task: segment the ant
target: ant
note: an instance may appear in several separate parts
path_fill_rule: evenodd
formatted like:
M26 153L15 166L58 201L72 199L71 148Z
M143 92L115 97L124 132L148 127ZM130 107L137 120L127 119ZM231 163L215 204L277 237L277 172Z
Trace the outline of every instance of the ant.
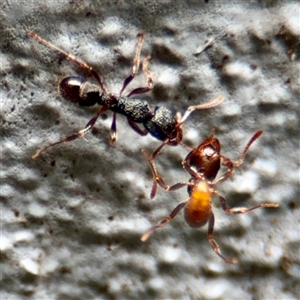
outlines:
M241 155L237 161L233 161L226 157L220 154L221 146L219 141L214 136L214 128L209 137L197 147L191 150L182 163L184 168L191 176L190 182L180 182L171 186L167 185L159 175L156 169L153 156L149 156L143 148L142 153L150 165L154 180L153 187L151 193L151 199L155 196L157 185L158 184L167 191L171 191L176 190L184 186L188 187L189 198L177 205L170 215L159 222L145 233L141 238L144 243L155 230L164 226L168 223L184 208L184 217L189 226L196 228L204 226L208 221L208 240L214 252L226 262L232 264L237 263L237 259L233 258L227 258L223 256L219 247L213 237L213 231L215 218L212 209L212 195L216 195L219 199L222 208L226 213L233 214L243 214L258 208L277 208L279 205L275 203L262 203L253 207L248 208L244 207L232 208L227 207L225 198L218 193L213 187L218 183L227 180L234 170L242 164L247 151L251 145L262 133L262 131L257 131L248 142ZM220 178L216 178L221 166L221 164L228 169Z
M29 35L40 43L53 50L61 54L74 63L91 74L98 84L91 83L81 76L75 75L64 78L59 85L59 90L62 96L67 100L76 103L81 106L93 106L97 104L102 106L95 116L87 123L85 127L77 132L65 137L38 150L31 158L35 159L40 156L42 152L55 145L72 141L84 136L88 131L92 129L98 118L102 113L108 110L113 111L110 139L113 144L117 140L116 113L124 115L132 129L142 136L150 134L159 140L163 141L162 145L153 153L159 152L165 144L174 146L178 145L183 138L181 126L193 111L211 108L218 105L224 100L224 96L220 96L210 102L198 105L188 107L182 118L179 113L174 114L168 108L156 106L153 112L146 100L134 99L130 99L129 96L150 92L153 88L153 81L147 66L151 57L147 55L142 64L142 69L146 76L147 80L147 86L134 89L127 96L122 96L123 92L138 72L140 64L140 55L142 46L144 39L144 32L140 33L130 75L124 81L123 86L118 95L109 92L105 87L99 75L92 67L73 55L66 52L42 38L33 31L29 31ZM143 131L136 123L142 123L145 129Z

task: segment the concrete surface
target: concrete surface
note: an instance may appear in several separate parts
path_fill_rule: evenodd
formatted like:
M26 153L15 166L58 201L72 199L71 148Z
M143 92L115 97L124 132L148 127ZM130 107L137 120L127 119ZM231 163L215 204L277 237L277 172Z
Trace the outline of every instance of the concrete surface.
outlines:
M300 6L296 1L229 1L119 1L7 1L1 3L1 281L1 299L295 299L299 299L300 262L299 205L299 71ZM232 216L224 214L216 198L214 208L216 218L215 237L225 256L239 258L239 264L227 265L212 251L206 238L207 226L196 230L187 226L181 213L168 225L154 233L147 242L142 243L139 238L148 228L170 213L177 203L187 198L186 188L169 194L160 188L155 199L149 199L152 180L150 171L141 153L143 147L150 153L160 143L150 136L141 137L131 130L122 116L118 116L119 140L113 148L108 142L111 113L97 122L96 130L82 139L50 149L35 161L30 158L38 148L84 127L97 109L79 107L62 99L57 90L58 82L65 76L86 73L70 62L28 37L28 30L33 30L49 41L84 60L95 68L110 91L118 92L131 67L138 33L144 29L146 34L141 56L152 55L149 66L155 85L154 91L141 96L152 105L163 105L183 113L188 106L209 101L222 94L227 100L212 110L194 112L184 126L185 142L194 147L209 135L211 128L215 128L225 156L236 159L255 131L262 129L264 133L249 150L244 163L231 179L217 187L230 206L252 206L262 202L274 201L281 206L277 209L260 209L245 215ZM181 162L188 152L181 147L166 147L157 160L158 170L168 184L190 179L182 169ZM145 76L140 72L127 91L145 84Z

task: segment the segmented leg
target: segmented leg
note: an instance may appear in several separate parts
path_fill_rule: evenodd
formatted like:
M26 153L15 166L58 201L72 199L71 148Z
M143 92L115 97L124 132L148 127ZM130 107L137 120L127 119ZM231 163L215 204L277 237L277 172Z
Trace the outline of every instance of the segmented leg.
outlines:
M134 60L133 62L133 66L130 74L124 81L123 86L119 94L121 95L128 85L133 79L137 73L139 69L140 61L140 55L141 49L144 39L144 32L142 32L141 31L139 40L137 46ZM153 81L150 73L147 67L148 63L151 58L150 56L147 56L143 62L143 64L142 68L147 78L147 87L136 88L127 95L128 98L132 95L138 94L145 93L153 89ZM111 143L115 143L117 139L116 113L114 113L111 128L110 141ZM142 135L146 135L144 131L140 130L137 124L135 124L132 120L128 119L129 125L138 133Z
M142 136L146 136L148 133L148 132L145 128L144 130L139 127L135 122L128 118L127 119L128 123L133 130L137 133Z
M233 172L234 170L234 168L239 167L243 162L245 156L248 150L252 144L256 139L260 137L263 132L264 131L257 131L252 137L247 144L244 149L240 157L237 161L233 161L221 155L220 155L222 162L223 165L227 167L227 171L220 177L212 182L213 186L214 185L220 182L223 182L228 179Z
M145 93L151 91L153 88L153 80L150 72L147 67L148 63L151 58L152 57L148 56L144 59L142 69L145 74L147 78L147 87L143 87L137 88L130 92L127 96L128 97L132 96L133 95Z
M145 93L153 89L153 81L150 73L148 69L147 68L148 61L149 61L151 57L149 56L144 60L143 65L143 72L146 74L147 78L147 85L149 86L145 87L137 88L130 92L127 96L128 97L132 96L132 95ZM117 138L116 116L116 113L113 114L113 119L111 127L111 134L110 139L111 143L112 143L116 142ZM133 121L131 119L127 118L129 124L133 130L142 136L146 136L148 132L139 128L139 126ZM125 87L128 85L130 81L134 78L135 74L134 74L132 78L127 84ZM120 96L124 89L124 85L121 91ZM138 68L135 68L137 73Z
M96 116L93 117L87 124L84 129L80 130L76 133L74 133L68 136L63 138L59 141L52 143L38 150L32 157L32 159L35 159L39 157L41 153L51 147L59 144L73 141L84 136L94 125L96 121L101 114L109 108L105 106L103 106L99 111Z
M226 213L231 214L241 214L246 213L250 211L254 210L258 208L275 208L279 207L279 204L270 202L268 203L262 203L255 206L249 208L243 207L232 208L228 208L226 202L225 198L218 193L218 192L214 190L213 193L214 194L218 197L222 208Z
M139 69L140 63L140 55L142 46L144 39L144 32L140 32L140 37L137 44L135 56L133 63L133 66L130 74L124 81L123 86L120 92L120 94L121 96L123 92L128 85L133 79L137 73ZM147 64L150 59L150 56L148 56L144 61L146 68L147 70ZM146 72L147 79L148 81L148 75ZM149 72L149 78L151 78L150 74ZM148 87L150 83L151 82L148 82ZM146 64L145 62L146 60Z
M29 36L33 38L45 46L61 54L71 61L76 64L80 67L88 71L97 81L104 92L108 93L108 91L103 84L101 79L100 77L94 69L79 58L78 58L72 54L65 51L56 46L42 38L33 31L29 31Z
M113 112L112 123L111 122L110 135L110 143L113 144L117 141L117 126L116 122L117 116L116 112Z
M223 102L225 98L222 96L220 96L215 99L207 103L202 104L188 107L182 118L178 120L177 128L178 127L180 127L186 120L193 111L197 110L208 109L216 106Z
M147 78L147 87L143 87L137 88L130 92L127 96L128 97L132 96L133 95L145 93L152 90L153 88L153 81L150 73L147 67L148 61L152 58L149 56L144 60L143 65L143 72L146 74ZM135 122L128 118L127 119L128 123L133 130L140 135L143 136L147 135L149 133L145 130L142 130ZM116 140L116 113L114 113L114 117L113 122L111 128L111 141L113 144ZM124 89L122 88L121 93ZM112 129L115 128L115 131Z
M149 156L145 149L141 149L142 153L149 164L152 172L153 178L153 183L151 191L150 196L151 199L155 197L157 190L157 184L158 184L164 189L167 191L173 191L181 188L188 185L193 185L195 184L184 182L179 182L171 186L167 185L164 180L160 177L158 173L155 165L153 156L155 157L160 150L164 145L164 143L163 143L156 149L157 153L153 152L151 156Z
M223 256L219 247L217 243L213 238L214 219L214 214L212 212L210 219L209 218L208 233L208 240L214 252L226 262L229 263L233 264L237 263L237 259L233 258L229 259Z
M151 228L141 237L141 241L145 242L149 237L155 230L164 226L170 222L178 213L181 209L183 209L186 204L189 201L187 200L178 204L168 217L167 217L162 220L156 225Z

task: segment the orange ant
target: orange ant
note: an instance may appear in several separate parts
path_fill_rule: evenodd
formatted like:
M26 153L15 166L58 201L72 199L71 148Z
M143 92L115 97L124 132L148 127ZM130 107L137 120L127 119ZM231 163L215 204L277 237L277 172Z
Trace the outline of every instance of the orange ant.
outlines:
M81 60L54 45L42 38L33 31L29 31L29 36L45 46L61 54L74 63L91 74L97 82L97 84L92 83L81 76L75 75L64 78L59 85L59 90L62 96L67 100L76 103L81 106L93 106L97 104L102 106L94 117L87 123L85 127L77 132L65 137L38 150L32 157L34 160L50 147L63 143L72 141L82 137L90 130L92 129L100 115L107 110L113 111L113 118L111 126L111 142L117 141L116 115L117 113L125 116L131 128L139 134L143 136L149 133L154 137L163 142L158 151L166 144L174 146L178 145L182 139L182 131L181 126L193 111L211 108L217 106L224 100L224 96L220 96L210 102L198 105L188 107L182 118L178 113L174 115L168 108L156 106L153 111L145 100L135 99L131 99L131 95L136 95L148 92L153 89L153 81L147 66L151 57L147 56L144 60L142 65L142 69L146 76L147 80L147 86L137 88L133 90L125 96L121 95L134 78L139 69L141 48L144 40L144 32L140 33L137 45L133 64L130 75L124 81L123 86L119 94L110 93L105 87L98 73L91 67ZM142 123L145 129L140 128L136 123Z
M204 226L208 221L208 240L214 252L226 262L233 264L238 260L234 258L227 258L223 256L219 247L213 237L213 231L215 218L212 209L212 195L216 195L219 199L222 208L226 213L233 214L243 214L258 208L277 208L279 205L275 203L262 203L253 207L247 208L246 207L232 208L227 207L225 198L218 193L214 188L217 183L225 181L233 173L234 169L238 167L242 164L246 153L251 145L262 133L262 131L256 132L249 141L243 151L240 157L237 161L233 161L220 154L221 146L219 141L214 136L214 130L212 130L209 138L204 141L197 147L191 150L183 162L183 167L191 176L190 182L180 182L170 186L166 185L163 179L159 176L154 163L153 155L149 156L143 148L142 153L150 165L154 180L153 187L151 193L151 199L155 196L157 184L158 184L167 191L172 191L180 188L184 186L188 187L189 198L178 204L168 217L165 218L147 231L141 238L144 243L155 230L164 226L168 223L184 208L184 217L189 226L196 228ZM216 178L218 172L222 164L228 169L221 177Z

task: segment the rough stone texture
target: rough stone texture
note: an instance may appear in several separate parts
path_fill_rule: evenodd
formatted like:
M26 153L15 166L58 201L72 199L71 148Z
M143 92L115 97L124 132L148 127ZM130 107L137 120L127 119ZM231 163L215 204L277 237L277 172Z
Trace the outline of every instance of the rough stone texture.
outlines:
M7 1L1 2L1 242L1 299L295 299L299 298L300 261L299 254L299 90L300 9L297 1L175 1L82 1ZM252 206L260 202L273 201L280 204L279 209L261 209L239 216L226 215L220 208L218 201L214 201L216 221L215 238L226 257L237 256L241 262L236 265L227 265L211 250L206 237L207 226L197 230L187 226L181 213L170 224L154 233L146 243L140 242L140 236L152 225L167 215L181 201L187 198L186 188L169 194L160 188L155 199L149 199L152 180L149 168L140 151L144 147L149 153L160 144L152 136L140 137L130 129L124 117L118 116L119 141L114 148L108 142L111 112L106 120L99 120L93 133L80 140L50 149L34 162L31 157L39 147L83 128L95 112L95 108L81 108L61 98L57 91L57 85L64 76L86 73L70 62L27 36L28 30L34 30L44 38L81 58L97 70L106 86L113 92L118 92L130 71L138 33L143 29L147 33L141 57L151 54L150 68L155 85L153 92L140 96L153 106L164 105L182 113L190 105L206 102L222 94L227 98L223 104L211 110L194 112L184 126L186 143L195 146L207 137L213 127L223 147L223 154L235 160L253 133L260 129L265 133L250 149L243 164L227 182L218 186L218 190L225 196L231 206ZM188 152L181 147L166 147L157 161L158 170L168 184L189 179L179 163ZM140 72L127 91L145 84L145 76ZM209 40L211 47L204 49Z

